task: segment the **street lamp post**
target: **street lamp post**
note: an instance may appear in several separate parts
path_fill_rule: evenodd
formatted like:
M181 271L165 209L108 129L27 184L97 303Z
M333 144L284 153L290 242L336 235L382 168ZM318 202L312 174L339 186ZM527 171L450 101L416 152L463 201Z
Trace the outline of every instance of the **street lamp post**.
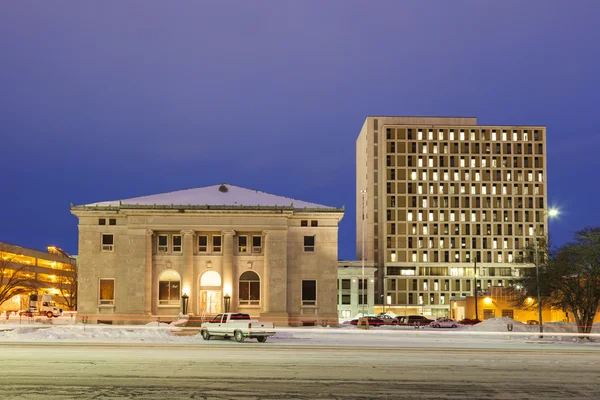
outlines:
M474 271L474 278L475 276L474 283L474 290L475 308L475 320L478 320L478 299L477 280L477 256L475 256Z
M539 338L543 338L543 327L541 293L540 289L539 272L539 262L537 232L537 215L534 211L534 226L533 230L534 242L534 262L536 270L536 276L537 298L538 307L539 329L540 333ZM546 215L552 218L558 215L558 210L554 209L550 209L548 210L544 210L542 216L545 217Z
M362 202L361 206L362 210L362 267L362 274L361 285L362 289L361 294L362 310L362 314L363 322L366 323L368 329L368 319L365 319L365 298L364 294L365 288L365 226L366 222L365 217L365 198L366 190L362 189L361 192L361 196Z

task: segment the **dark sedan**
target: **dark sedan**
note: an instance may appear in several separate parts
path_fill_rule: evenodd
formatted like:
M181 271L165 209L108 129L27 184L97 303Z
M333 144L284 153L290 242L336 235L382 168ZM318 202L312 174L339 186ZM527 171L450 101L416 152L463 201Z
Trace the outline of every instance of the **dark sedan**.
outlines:
M368 322L369 326L373 326L378 327L384 325L385 323L382 319L377 317L370 316L368 317L364 317L368 319ZM359 319L355 319L350 322L353 325L358 325Z

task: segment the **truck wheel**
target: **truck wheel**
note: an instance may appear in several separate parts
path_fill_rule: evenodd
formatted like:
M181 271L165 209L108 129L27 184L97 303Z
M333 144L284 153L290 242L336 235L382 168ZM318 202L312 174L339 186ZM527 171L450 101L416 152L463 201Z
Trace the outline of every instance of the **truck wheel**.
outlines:
M258 342L262 343L266 342L267 338L266 336L258 336L257 339Z
M52 318L53 317L53 313L50 311L48 311L46 315L47 315L48 318Z
M206 340L210 340L211 336L206 329L204 330L202 330L201 334L203 339Z
M244 341L244 337L242 331L238 331L240 330L234 332L234 334L235 340L240 343Z

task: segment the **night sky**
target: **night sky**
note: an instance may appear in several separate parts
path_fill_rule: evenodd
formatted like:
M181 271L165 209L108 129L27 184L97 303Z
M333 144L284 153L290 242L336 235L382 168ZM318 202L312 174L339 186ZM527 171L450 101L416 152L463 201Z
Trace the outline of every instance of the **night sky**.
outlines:
M554 245L570 240L574 231L589 225L600 225L598 206L600 161L600 45L600 2L596 1L373 1L116 1L0 2L0 241L43 249L51 243L77 254L77 219L69 213L69 203L82 204L226 183L347 209L340 227L340 259L355 259L355 142L366 115L476 116L480 124L547 125L548 138L549 203L561 208L561 217L549 225Z

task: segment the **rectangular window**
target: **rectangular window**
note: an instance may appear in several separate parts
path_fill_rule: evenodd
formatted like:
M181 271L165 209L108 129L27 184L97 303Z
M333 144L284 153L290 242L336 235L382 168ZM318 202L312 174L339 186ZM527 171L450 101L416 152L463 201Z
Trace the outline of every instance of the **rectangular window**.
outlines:
M208 249L208 237L204 235L198 237L198 252L202 253L206 253Z
M157 252L160 253L166 253L168 250L168 235L159 235L158 237Z
M315 236L304 236L304 252L314 252L315 250Z
M159 305L179 305L180 301L180 282L178 279L177 281L161 280L159 283Z
M252 252L255 253L261 253L262 251L262 236L252 236Z
M246 253L247 251L247 236L239 236L238 239L238 252L241 253Z
M301 220L301 226L303 227L307 227L308 225L308 221L306 220Z
M105 252L112 252L114 249L114 239L113 234L102 234L102 243L101 241L102 247L102 251Z
M222 237L218 235L214 235L216 236L212 236L212 252L216 253L220 253L222 250Z
M173 252L182 252L182 236L180 235L174 235L172 236L173 244Z
M317 227L318 225L318 221L316 220L311 220L311 227Z
M345 290L350 290L351 288L351 280L349 279L342 279L342 289Z
M109 219L109 225L116 225L116 219Z
M106 219L102 218L98 220L99 225L106 225Z
M316 306L317 297L316 286L316 280L302 280L302 294L301 292L302 299L302 306Z
M99 305L114 305L114 279L99 279Z
M342 305L350 305L351 303L351 295L342 295Z

